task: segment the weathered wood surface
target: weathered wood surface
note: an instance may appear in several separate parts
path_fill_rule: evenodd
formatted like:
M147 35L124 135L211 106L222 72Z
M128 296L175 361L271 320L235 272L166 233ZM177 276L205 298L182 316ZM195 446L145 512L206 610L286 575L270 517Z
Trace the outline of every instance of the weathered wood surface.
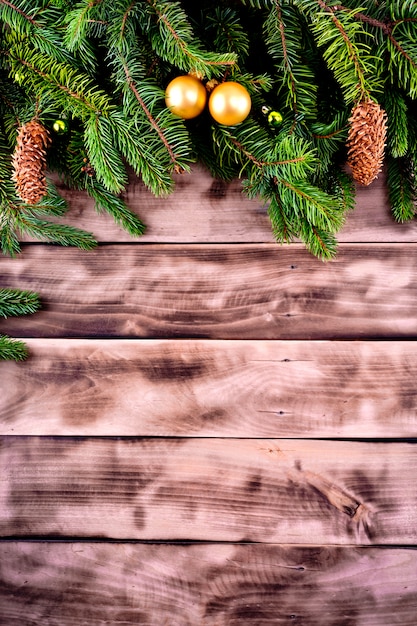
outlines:
M219 626L296 624L300 626L415 626L417 602L417 552L409 549L337 548L296 548L272 545L166 545L61 543L57 544L12 542L0 544L0 622L6 626L83 626L90 625L159 626Z
M31 435L208 436L235 437L417 437L417 349L414 341L361 342L305 341L126 340L28 339L30 358L26 363L0 362L0 434Z
M171 195L163 199L154 196L134 175L124 197L128 206L138 214L147 227L145 234L136 241L170 243L232 242L237 243L274 242L266 208L256 200L249 200L243 194L240 180L229 183L213 179L208 171L198 165L193 167L191 174L175 175L176 187ZM340 242L417 242L417 225L415 221L397 225L392 217L387 198L384 173L368 187L357 186L355 209L347 215L345 224L337 236ZM93 232L98 240L108 242L118 241L133 242L132 237L114 224L113 219L104 213L96 214L93 201L83 192L70 191L60 185L60 192L68 200L69 210L61 221Z
M131 626L268 626L273 623L312 626L415 626L417 619L417 550L416 443L399 442L400 437L416 438L417 223L396 225L390 216L383 176L368 188L358 188L356 206L337 238L341 242L336 260L325 265L308 254L302 244L281 247L274 243L265 206L244 198L238 181L225 185L197 166L189 176L177 176L177 189L168 199L156 199L134 178L125 198L147 225L146 235L135 240L115 226L110 216L96 214L86 194L62 190L71 203L65 222L93 231L103 245L89 253L28 242L17 259L0 259L0 286L39 291L44 310L32 316L1 320L0 332L26 338L31 358L24 364L0 363L0 590L0 624L7 626ZM219 542L183 545L169 542Z
M97 537L121 539L275 542L312 545L341 544L415 544L417 539L415 478L417 469L415 446L404 443L373 443L279 439L228 439L156 438L146 439L11 437L1 438L0 475L0 536L5 537Z
M282 249L274 244L209 246L199 245L127 245L106 245L90 252L27 244L21 257L2 260L2 285L39 291L45 309L30 318L24 317L10 318L2 323L2 332L17 336L50 337L139 337L145 338L172 337L235 339L322 339L409 338L417 335L417 244L381 244L377 247L342 244L337 260L326 265L299 248Z

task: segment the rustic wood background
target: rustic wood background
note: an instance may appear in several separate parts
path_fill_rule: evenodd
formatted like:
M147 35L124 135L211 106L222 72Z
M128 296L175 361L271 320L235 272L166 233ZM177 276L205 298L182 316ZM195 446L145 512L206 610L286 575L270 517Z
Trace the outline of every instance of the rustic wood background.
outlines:
M222 626L286 624L308 626L414 626L417 622L417 421L416 417L417 329L417 224L396 225L390 216L383 176L370 187L358 189L357 204L339 236L339 255L327 264L309 255L301 244L282 247L273 242L265 208L242 197L239 181L228 184L214 180L198 165L190 175L178 176L176 191L167 199L156 199L135 179L128 188L127 201L148 225L145 236L134 241L106 216L98 216L86 195L62 190L71 203L66 222L94 231L101 244L90 253L27 241L19 258L1 258L1 286L38 291L44 309L32 316L1 320L0 332L24 338L31 353L27 363L0 363L0 623L5 626L136 626Z

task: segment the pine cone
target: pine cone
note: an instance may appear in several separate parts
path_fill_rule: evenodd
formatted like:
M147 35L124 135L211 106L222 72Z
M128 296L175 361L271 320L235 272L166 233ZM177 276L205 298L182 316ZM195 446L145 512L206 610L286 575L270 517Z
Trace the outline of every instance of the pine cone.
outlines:
M384 153L386 138L387 126L386 121L387 117L385 112L378 103L369 100L358 103L353 109L350 119L350 127L347 141L348 151L348 158L347 162L351 169L354 180L363 185L369 185L377 176L381 169L384 157Z
M20 127L15 150L12 161L14 170L12 178L15 182L18 195L25 203L31 204L35 204L41 200L47 193L47 186L45 174L46 164L46 149L50 143L50 138L48 130L34 119L26 124Z

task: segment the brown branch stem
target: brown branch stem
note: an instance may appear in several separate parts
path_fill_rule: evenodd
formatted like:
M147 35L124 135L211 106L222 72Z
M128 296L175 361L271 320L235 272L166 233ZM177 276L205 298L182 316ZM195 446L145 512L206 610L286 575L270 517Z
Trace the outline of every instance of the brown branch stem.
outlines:
M238 140L231 136L230 138L233 144L237 147L254 163L259 167L272 166L284 165L292 163L296 163L305 160L302 156L291 159L286 159L286 160L270 162L266 161L260 161L241 144Z
M179 173L179 172L184 171L182 167L178 165L176 157L173 151L171 146L167 140L162 130L157 123L155 119L146 105L137 88L133 80L130 75L129 71L126 65L124 63L123 67L129 87L146 115L151 125L155 130L160 138L167 151L169 155L171 160L175 167L175 171Z
M400 23L407 22L413 22L417 21L413 18L405 18L401 20L383 22L374 18L372 18L363 13L359 12L353 17L363 22L380 29L385 33L398 52L402 55L414 66L416 66L416 64L407 52L402 47L392 34L395 26ZM349 11L350 9L342 5L337 5L330 7L326 6L328 10L335 11L339 10L342 11ZM320 5L321 0L318 0ZM326 3L322 2L323 6Z
M0 0L0 4L3 4L11 8L15 11L21 15L26 19L33 25L37 25L37 22L18 7L13 4L7 0Z

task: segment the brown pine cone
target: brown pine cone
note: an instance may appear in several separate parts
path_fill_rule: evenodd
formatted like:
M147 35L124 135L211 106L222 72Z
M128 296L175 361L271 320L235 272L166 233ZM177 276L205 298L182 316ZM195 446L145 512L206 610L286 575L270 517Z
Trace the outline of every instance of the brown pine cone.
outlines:
M381 169L383 163L387 128L387 117L385 112L378 103L369 100L358 103L353 109L349 120L350 126L347 142L348 150L348 157L347 162L351 169L354 180L363 185L369 185L377 176Z
M47 193L47 186L45 174L46 164L46 150L50 143L50 138L48 130L35 119L20 127L18 134L16 146L12 161L13 165L13 179L15 183L18 196L26 203L31 204L35 204L41 200Z

